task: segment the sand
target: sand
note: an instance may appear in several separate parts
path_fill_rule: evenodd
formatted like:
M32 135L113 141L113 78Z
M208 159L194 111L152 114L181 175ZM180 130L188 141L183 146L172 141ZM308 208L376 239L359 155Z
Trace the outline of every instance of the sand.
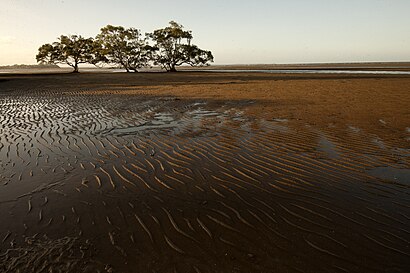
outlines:
M410 267L408 249L409 244L410 116L410 77L390 75L295 75L243 73L180 72L182 73L0 75L0 219L0 272L26 271L41 272L42 268L72 272L386 272L404 272Z

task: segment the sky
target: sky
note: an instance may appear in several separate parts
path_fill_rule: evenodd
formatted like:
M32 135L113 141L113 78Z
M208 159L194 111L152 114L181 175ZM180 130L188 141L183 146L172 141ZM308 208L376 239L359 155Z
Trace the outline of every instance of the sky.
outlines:
M79 34L86 37L94 37L102 27L108 24L139 28L143 33L167 26L169 21L174 20L193 32L193 43L206 50L211 50L215 58L215 64L260 64L283 63L356 62L381 61L410 61L410 0L246 0L143 0L0 0L0 65L25 64L34 64L37 51L42 44L54 42L62 34Z

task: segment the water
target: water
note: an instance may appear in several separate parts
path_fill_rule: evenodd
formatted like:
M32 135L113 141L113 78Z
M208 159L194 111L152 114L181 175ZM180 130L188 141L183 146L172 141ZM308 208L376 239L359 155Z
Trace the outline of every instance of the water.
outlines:
M188 70L186 71L201 72L208 72L231 73L258 73L297 74L358 74L381 75L410 75L410 71L385 71L361 70L335 70L313 69L277 69L279 70L271 69L262 70L240 69L207 69L205 70ZM124 73L127 72L123 69L92 69L82 68L80 72L89 72L119 73ZM0 71L0 74L21 73L21 72ZM27 73L25 70L23 73Z
M410 180L410 169L399 169L391 167L377 167L367 171L367 173L373 176L383 179L391 181L395 181L408 185Z
M361 70L330 70L314 69L286 70L244 70L226 69L222 70L212 69L207 70L194 70L197 71L209 72L232 73L267 73L290 74L359 74L382 75L410 75L410 71L383 71Z
M155 96L94 95L92 90L100 90L103 94L114 91L113 85L83 77L62 77L57 89L54 77L28 77L23 81L11 80L6 84L0 100L0 225L0 273L29 272L113 272L238 272L379 272L381 268L388 272L407 272L410 267L409 251L409 167L407 146L389 148L404 132L392 133L387 140L374 137L363 128L359 135L345 133L346 127L336 125L322 133L314 126L280 115L265 121L264 104L257 100L194 100ZM135 88L131 84L121 83L121 88Z
M330 158L334 159L338 159L339 157L339 153L337 152L337 148L335 144L323 135L321 135L319 140L318 143L318 150L323 152Z

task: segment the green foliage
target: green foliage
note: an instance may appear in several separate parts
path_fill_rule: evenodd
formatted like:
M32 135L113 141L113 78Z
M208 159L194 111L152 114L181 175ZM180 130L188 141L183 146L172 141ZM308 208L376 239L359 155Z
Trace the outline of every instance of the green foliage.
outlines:
M100 50L101 60L106 63L118 65L126 69L127 72L134 71L147 65L151 57L151 51L146 38L142 38L140 31L134 28L130 28L126 29L121 26L116 26L108 25L100 29L101 33L96 36L96 42L99 46Z
M204 65L208 65L209 62L213 62L213 56L211 51L202 50L195 45L191 44L192 37L192 32L184 30L183 26L173 21L171 21L169 26L162 29L156 30L148 35L155 43L154 47L155 53L153 56L154 64L160 65L168 71L176 71L176 66L179 66L183 64L188 64L192 66Z
M79 35L61 35L56 42L49 44L45 44L40 47L36 56L37 62L44 64L66 64L74 68L74 72L78 72L78 65L84 63L88 63L96 65L104 63L119 66L125 68L128 72L137 70L152 63L160 66L168 71L176 71L176 67L185 64L193 66L209 65L209 62L213 62L213 56L211 52L199 48L191 43L193 37L191 31L185 30L183 26L171 20L169 27L156 30L152 33L147 33L144 38L137 28L130 28L126 29L121 26L116 26L108 25L102 28L100 33L94 38L85 38ZM154 46L150 46L147 42L150 37L154 43Z
M45 44L40 47L38 53L36 57L37 62L41 63L54 64L63 63L61 64L66 64L74 68L74 72L78 72L78 65L82 63L95 63L95 51L96 53L95 45L92 38L85 38L81 36L77 35L68 35L70 36L61 35L58 39L58 41L51 44Z

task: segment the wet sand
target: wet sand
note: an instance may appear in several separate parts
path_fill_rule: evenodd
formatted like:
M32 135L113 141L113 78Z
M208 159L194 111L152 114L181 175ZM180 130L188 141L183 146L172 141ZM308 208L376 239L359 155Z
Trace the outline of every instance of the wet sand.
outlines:
M64 272L339 272L408 272L410 265L410 198L410 77L401 75L292 75L245 73L214 73L182 72L176 73L21 75L0 75L0 272L47 272L50 268Z

